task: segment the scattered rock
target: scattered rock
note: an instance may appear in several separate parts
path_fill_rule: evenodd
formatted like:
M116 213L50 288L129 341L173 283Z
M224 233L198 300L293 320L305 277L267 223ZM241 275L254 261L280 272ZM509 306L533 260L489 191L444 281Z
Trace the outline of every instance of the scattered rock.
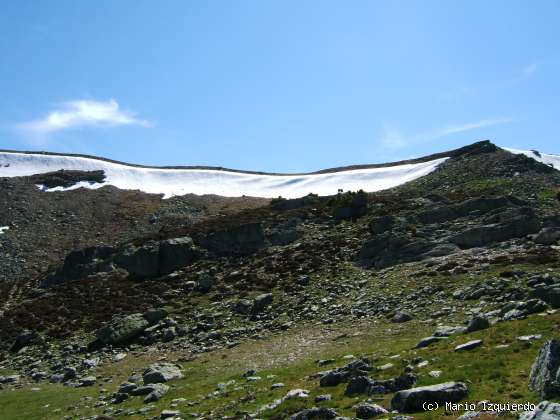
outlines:
M467 327L465 331L467 333L469 333L486 329L490 327L490 323L487 317L479 315L477 315L472 318L469 322Z
M26 330L19 334L16 338L10 349L13 352L17 352L25 347L39 342L40 338L39 334L35 331Z
M417 349L424 348L436 342L447 339L446 337L442 337L430 336L431 337L426 337L421 340L415 347Z
M140 313L136 313L125 316L116 316L107 324L98 330L96 333L97 338L104 344L121 344L131 340L138 336L149 326L149 322Z
M272 304L273 300L273 295L270 293L265 293L267 294L262 294L256 297L253 302L252 309L254 313L258 313L263 311L268 306Z
M265 236L261 223L250 223L230 228L212 233L200 239L200 244L218 256L240 256L252 254L265 246Z
M169 389L169 386L159 383L154 383L156 384L151 384L152 390L144 399L144 403L149 403L157 401L167 393Z
M538 355L532 367L529 382L529 387L532 391L536 392L544 399L554 398L560 396L560 340L551 340L546 342L540 350Z
M330 401L332 398L333 397L329 394L320 394L322 395L317 395L314 400L316 404L317 403L324 401Z
M382 407L376 404L361 404L356 407L356 417L359 419L368 419L376 417L389 412Z
M553 420L560 419L560 404L547 401L541 401L533 411L522 413L518 420Z
M142 374L143 380L145 384L160 383L167 382L174 379L181 379L183 375L179 366L171 363L154 363L147 368Z
M407 322L413 319L411 315L407 313L402 312L398 312L392 317L391 321L395 323L402 323Z
M484 341L480 340L473 340L466 343L456 346L454 350L456 352L458 352L470 350L478 347L482 345Z
M534 238L534 242L544 245L552 245L557 243L560 239L560 228L556 227L545 227L538 232Z
M322 407L313 407L315 408L306 409L297 413L290 417L290 420L296 420L329 419L334 419L338 417L337 413L334 409L330 408Z
M168 311L164 308L154 308L146 311L143 315L143 316L149 323L151 325L155 324L168 316Z
M160 415L160 418L163 419L171 418L175 417L180 416L181 412L177 410L163 410Z
M86 387L93 386L96 382L96 377L94 376L85 376L87 377L80 378L79 381L79 386L82 387Z
M452 382L448 382L439 384L415 388L400 391L395 394L391 402L392 409L401 412L410 413L424 410L423 403L433 403L444 404L447 402L457 402L464 398L468 395L468 388L464 383Z
M368 393L368 390L375 385L375 382L367 376L357 376L350 379L347 385L345 392L345 396L351 396L357 394L361 394Z

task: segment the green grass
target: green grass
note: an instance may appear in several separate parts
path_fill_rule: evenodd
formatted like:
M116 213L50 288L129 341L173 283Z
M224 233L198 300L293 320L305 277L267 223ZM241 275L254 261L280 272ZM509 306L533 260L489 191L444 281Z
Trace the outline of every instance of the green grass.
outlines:
M418 370L420 377L418 385L426 385L448 381L463 381L469 384L470 394L467 401L489 400L495 402L538 402L538 397L528 390L527 381L532 363L542 342L553 335L560 322L560 314L544 316L535 315L526 320L501 323L487 330L467 335L459 335L425 349L411 350L415 343L434 328L423 323L408 323L406 328L382 322L363 322L359 325L339 325L330 330L307 351L301 352L291 363L289 355L301 346L301 339L310 333L304 329L266 340L243 344L235 348L205 355L184 364L185 378L171 383L173 387L149 415L158 415L164 408L169 408L173 399L184 397L187 401L175 407L185 413L212 413L214 419L240 412L250 412L283 396L291 389L302 388L310 391L310 400L291 400L274 409L263 413L263 418L280 418L304 408L314 406L313 399L318 394L331 393L334 400L320 404L335 408L342 415L353 416L355 404L365 400L366 396L351 398L343 396L345 385L329 388L319 388L317 378L309 378L319 371L347 363L343 356L349 354L359 357L368 357L377 366L390 362L394 364L393 368L371 375L379 380L400 374L404 365L419 356L429 361L429 366ZM102 408L91 409L92 402L83 401L84 396L98 397L100 387L75 389L54 385L39 384L40 391L33 391L29 388L0 391L0 403L3 419L38 419L59 418L65 415L90 415L102 412ZM149 362L149 357L136 358L130 357L121 362L100 368L97 376L111 376L113 381L102 386L111 392L134 370L139 370ZM484 339L484 346L469 352L459 353L452 352L456 345L477 338ZM457 413L446 413L441 410L433 413L417 413L416 419L456 418ZM113 408L127 410L143 407L141 396L132 398ZM544 339L532 344L521 343L515 339L518 335L543 333ZM256 367L263 380L249 383L240 376L250 367ZM318 358L335 358L336 364L319 368L315 362ZM236 384L213 396L218 383L235 380ZM270 384L282 381L287 387L277 390L270 390ZM391 395L386 395L378 402L389 409ZM436 379L426 374L431 370L442 370L442 375ZM510 344L507 349L495 349L497 344ZM400 354L400 359L390 359L393 354ZM126 418L142 418L145 416L126 416Z
M558 197L559 191L558 189L543 189L537 193L537 196L540 201L552 201L552 202L556 201Z
M466 192L473 194L502 194L507 193L514 188L516 184L514 180L510 179L502 178L485 178L481 179L476 179L468 181L462 184L460 188Z
M319 404L335 408L339 414L351 417L355 414L354 406L367 399L366 395L352 398L344 396L345 384L332 388L320 388L317 372L349 363L343 356L367 357L376 366L393 363L393 368L372 374L373 379L384 379L401 374L405 365L420 356L429 362L428 366L419 370L419 386L450 381L464 381L469 384L470 394L467 401L489 400L495 402L538 402L538 398L527 389L529 371L540 346L546 340L558 335L560 314L536 315L524 320L498 324L487 330L467 335L458 335L422 350L412 350L416 343L435 329L435 323L426 320L438 307L430 305L415 310L415 320L404 324L393 324L383 319L363 319L326 325L313 321L301 324L287 331L270 335L264 339L247 341L234 348L198 355L194 360L182 362L190 356L181 352L165 353L158 352L131 354L120 362L100 366L95 373L100 383L94 387L76 389L50 384L29 384L20 389L7 388L0 391L0 419L40 419L61 418L66 415L77 417L103 413L104 407L93 407L103 389L110 395L134 372L140 372L148 365L164 356L170 361L178 361L184 368L185 378L170 383L172 389L145 415L111 415L116 418L144 419L148 416L157 416L165 408L179 409L183 414L199 414L211 418L221 418L243 412L252 412L282 397L291 389L302 388L311 391L309 400L289 400L273 410L265 411L260 417L275 419L285 418L289 414L314 405L315 395L330 393L334 400ZM420 263L381 273L367 273L352 264L341 263L339 271L315 278L319 287L308 292L323 296L327 285L337 281L352 283L367 280L367 286L353 289L339 296L339 301L354 302L369 293L391 296L405 290L418 290L429 285L452 291L459 287L498 277L500 272L512 266L493 265L481 274L439 275L432 277L412 275L424 266ZM459 308L453 318L440 318L438 322L454 325L466 319L465 310L479 305L479 301L449 300L442 304ZM453 353L454 346L476 338L484 339L484 346L469 352ZM132 397L121 404L108 407L125 412L143 407L142 397ZM416 413L415 419L457 418L458 413L446 413L441 410L433 413ZM516 336L541 333L545 338L531 345L517 341ZM251 368L257 369L262 381L248 383L241 375ZM541 265L537 271L533 265L516 264L516 268L529 272L542 271L556 266ZM323 367L317 366L316 359L335 359L336 363ZM387 395L376 402L389 409L392 395ZM217 384L233 380L235 384L217 393ZM436 379L427 375L430 370L442 370L442 375ZM270 391L270 386L277 382L285 383L285 388ZM510 344L507 349L495 349L498 344ZM173 408L172 399L185 398ZM178 308L167 308L173 311L182 310ZM390 358L398 353L399 358Z

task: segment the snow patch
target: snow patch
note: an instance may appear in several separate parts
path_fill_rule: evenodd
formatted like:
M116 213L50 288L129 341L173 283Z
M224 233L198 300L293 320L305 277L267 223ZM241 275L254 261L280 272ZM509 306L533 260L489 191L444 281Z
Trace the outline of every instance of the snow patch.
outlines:
M240 196L297 198L312 193L320 195L335 195L340 188L345 191L362 189L368 192L373 192L397 186L429 174L448 158L442 158L420 163L398 165L385 167L342 171L320 174L286 175L248 174L223 170L199 169L142 168L85 157L0 152L0 177L27 176L60 170L80 170L84 171L103 170L106 176L104 183L80 182L68 188L41 188L45 191L59 191L83 188L96 189L106 185L128 190L140 190L147 193L163 194L165 198L191 193L200 195L211 194L232 197Z
M536 160L542 163L549 165L558 170L560 170L560 155L548 154L533 150L522 150L510 148L504 148L503 149L512 153L517 154L523 154Z
M0 234L6 233L4 232L8 230L9 230L9 226L0 226Z

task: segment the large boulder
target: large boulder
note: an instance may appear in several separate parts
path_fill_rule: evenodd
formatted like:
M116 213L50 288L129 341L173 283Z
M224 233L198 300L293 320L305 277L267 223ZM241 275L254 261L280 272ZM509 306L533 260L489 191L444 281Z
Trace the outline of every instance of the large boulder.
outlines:
M390 266L395 264L420 260L426 257L426 253L433 249L434 244L426 239L418 238L410 238L404 234L387 232L387 233L375 236L364 244L361 249L358 258L368 266L373 266L378 269Z
M160 383L167 382L174 379L179 379L183 377L180 366L170 363L154 363L147 368L143 373L143 378L144 384Z
M145 313L144 311L143 317L152 325L162 320L168 316L168 311L164 308L151 308L153 309L148 309Z
M532 367L529 382L529 388L533 391L539 394L541 398L546 399L554 398L560 396L560 340L550 340L543 345Z
M126 248L117 255L115 259L118 266L124 269L129 273L131 277L137 278L156 277L159 273L159 243L156 241L149 241L140 247L138 247L131 245Z
M200 252L190 237L180 237L159 241L149 241L141 246L130 245L125 248L115 255L114 260L117 266L126 270L131 277L140 279L165 275L177 270L188 265L200 256Z
M476 226L468 229L451 237L449 240L462 248L480 247L495 242L500 242L515 238L523 237L536 232L540 229L540 224L532 209L526 207L520 209L507 217L503 216L504 220L498 223Z
M374 219L370 222L369 227L371 233L375 235L382 234L386 232L391 230L395 224L395 217L390 215L385 215L387 216L382 216Z
M48 287L68 281L80 279L96 273L112 271L114 267L108 259L115 249L108 246L95 246L73 251L65 257L63 265L58 269L44 278L41 283L41 287Z
M299 239L303 236L304 230L298 227L299 219L290 219L271 228L267 231L266 236L267 240L274 246L283 246L291 243Z
M45 188L52 188L59 187L68 188L80 182L97 183L102 183L106 177L103 170L84 171L78 170L69 170L61 169L61 170L33 175L29 177L29 180L35 184L41 185Z
M560 308L560 284L553 284L549 285L543 284L539 284L534 286L533 290L531 290L530 295L531 297L539 299L549 304L554 309Z
M107 324L95 332L97 337L103 344L121 344L129 341L140 335L150 324L143 315L139 313L135 313L127 316L116 316Z
M541 401L536 407L533 411L523 413L519 418L519 420L551 420L560 419L560 404L547 401Z
M199 239L200 244L211 252L219 256L240 256L252 254L265 246L265 235L261 223L250 223L211 233L205 237Z
M271 305L273 301L273 295L270 293L265 293L267 294L262 294L258 296L253 300L252 309L253 313L258 313L264 311L267 307Z
M400 412L411 413L419 411L424 411L424 403L431 403L444 404L448 402L452 403L460 401L468 395L468 388L464 383L456 382L448 382L439 384L415 388L400 391L395 394L391 401L392 409Z
M523 203L515 197L479 197L471 199L452 205L446 205L433 208L419 213L417 217L420 222L428 224L445 222L459 218L468 216L474 213L479 214L487 213L491 211L510 206L515 206Z
M546 227L539 231L536 235L533 240L538 244L547 245L552 245L557 243L560 239L560 227Z
M41 341L41 337L39 335L36 331L25 330L17 336L15 340L10 349L13 352L17 352L23 348L30 345L35 344Z
M193 241L190 237L182 237L160 241L159 246L159 274L168 274L180 268L187 266L197 258L199 254L197 249Z
M367 194L363 191L359 191L356 193L351 192L337 196L334 200L334 206L333 215L334 219L338 221L350 219L356 219L367 214L367 200L368 202Z

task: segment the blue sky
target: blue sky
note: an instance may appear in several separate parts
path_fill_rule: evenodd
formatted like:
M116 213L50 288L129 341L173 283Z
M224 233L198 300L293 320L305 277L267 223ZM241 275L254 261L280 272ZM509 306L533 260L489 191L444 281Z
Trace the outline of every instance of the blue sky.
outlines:
M560 41L560 1L330 1L326 0L236 1L50 0L21 2L3 2L0 17L0 148L88 153L131 162L160 165L199 164L268 171L307 171L348 164L384 162L450 149L487 137L500 145L559 153Z

